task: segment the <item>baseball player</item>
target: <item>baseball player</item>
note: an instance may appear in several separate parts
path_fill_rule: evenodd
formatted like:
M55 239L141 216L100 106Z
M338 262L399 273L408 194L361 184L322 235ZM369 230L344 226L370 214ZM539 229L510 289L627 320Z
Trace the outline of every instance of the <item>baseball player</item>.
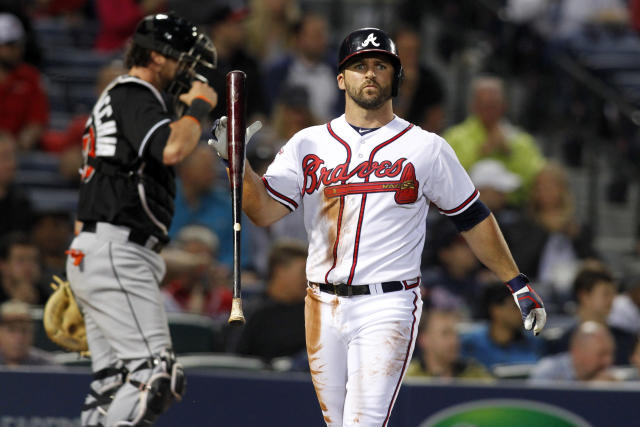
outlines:
M308 282L305 311L306 342L312 379L327 426L386 426L414 347L422 305L419 289L421 255L424 243L427 212L431 204L451 218L478 258L509 286L521 311L526 329L539 333L547 320L543 304L514 262L493 216L478 197L478 192L446 141L394 115L391 104L402 78L402 67L393 41L380 29L364 28L353 32L344 39L339 49L337 84L345 93L345 114L325 124L301 130L282 148L262 178L245 164L243 210L259 226L266 226L302 206L309 243L309 252L306 270ZM214 138L210 142L222 158L227 158L224 117L213 129ZM249 138L255 129L253 124L247 131Z
M83 426L149 426L175 400L179 400L184 392L184 377L182 368L175 359L159 286L165 272L165 265L159 253L161 247L168 241L167 230L172 219L175 188L173 165L180 161L195 148L202 132L202 122L217 102L217 93L194 73L196 65L215 66L215 50L211 41L186 20L173 14L158 14L145 17L138 25L124 60L129 71L113 80L100 96L87 122L83 143L84 163L77 218L82 224L81 231L72 242L66 267L68 279L84 316L94 378L82 409L81 420ZM187 110L176 120L173 110Z

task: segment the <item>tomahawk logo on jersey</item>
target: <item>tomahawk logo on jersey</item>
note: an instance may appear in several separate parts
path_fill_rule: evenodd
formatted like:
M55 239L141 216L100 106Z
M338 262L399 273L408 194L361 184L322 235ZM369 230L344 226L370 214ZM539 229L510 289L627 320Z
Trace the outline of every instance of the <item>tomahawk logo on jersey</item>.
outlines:
M449 145L441 138L397 117L385 126L362 136L342 116L327 124L303 130L294 136L278 154L263 178L269 194L293 211L303 204L311 253L325 254L307 261L307 277L311 282L365 284L396 280L410 280L420 276L420 260L425 238L425 223L429 206L432 202L447 216L461 213L478 198L478 193Z

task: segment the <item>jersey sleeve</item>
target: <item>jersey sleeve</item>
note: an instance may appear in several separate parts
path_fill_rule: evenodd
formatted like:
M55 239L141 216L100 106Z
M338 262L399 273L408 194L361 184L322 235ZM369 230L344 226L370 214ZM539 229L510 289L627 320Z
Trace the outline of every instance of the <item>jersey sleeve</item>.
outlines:
M438 208L442 214L449 216L456 215L464 211L474 202L478 199L479 193L476 189L467 173L458 160L454 151L448 143L443 139L439 137L440 149L434 159L431 174L425 186L425 194Z
M298 157L297 153L298 141L295 137L283 146L280 150L267 170L263 177L263 181L269 195L284 205L293 212L299 206L301 199L301 195L298 169Z
M125 86L126 90L118 92L119 103L120 127L125 139L129 142L140 158L147 153L161 163L163 158L162 154L170 133L171 117L164 109L163 105L152 91L141 85L130 84Z

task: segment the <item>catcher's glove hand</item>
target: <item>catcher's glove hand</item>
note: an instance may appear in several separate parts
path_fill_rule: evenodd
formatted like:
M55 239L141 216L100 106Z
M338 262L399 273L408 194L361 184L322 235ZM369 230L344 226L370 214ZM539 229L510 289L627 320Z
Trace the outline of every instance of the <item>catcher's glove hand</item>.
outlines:
M77 352L88 352L85 323L76 301L70 288L69 282L62 279L54 275L53 278L58 284L50 283L55 290L47 301L44 308L43 321L45 330L49 338L55 343L67 350Z

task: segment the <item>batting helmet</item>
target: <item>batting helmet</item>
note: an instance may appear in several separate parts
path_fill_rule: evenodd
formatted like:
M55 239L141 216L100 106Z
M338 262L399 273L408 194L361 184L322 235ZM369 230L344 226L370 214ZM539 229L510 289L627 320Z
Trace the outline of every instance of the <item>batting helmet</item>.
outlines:
M165 56L175 59L178 63L178 70L176 76L167 89L174 99L174 104L178 105L178 98L180 94L189 90L192 80L197 79L207 83L207 79L197 72L201 68L215 68L217 61L217 53L212 41L205 35L198 31L197 27L187 20L173 13L173 12L145 16L140 22L133 36L133 42L140 46L157 52Z
M392 39L382 30L375 28L361 28L350 33L342 42L340 46L338 58L338 67L339 71L343 70L349 60L360 54L373 53L381 53L387 55L394 67L394 77L392 87L392 96L397 97L398 87L403 77L403 71L400 59L398 55L396 46Z

